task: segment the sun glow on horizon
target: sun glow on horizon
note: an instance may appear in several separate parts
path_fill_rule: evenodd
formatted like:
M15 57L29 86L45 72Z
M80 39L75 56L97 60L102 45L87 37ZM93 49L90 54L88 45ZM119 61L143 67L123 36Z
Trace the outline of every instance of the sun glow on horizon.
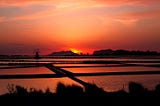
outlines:
M78 54L82 53L82 51L74 48L70 48L70 52L71 51L74 53Z

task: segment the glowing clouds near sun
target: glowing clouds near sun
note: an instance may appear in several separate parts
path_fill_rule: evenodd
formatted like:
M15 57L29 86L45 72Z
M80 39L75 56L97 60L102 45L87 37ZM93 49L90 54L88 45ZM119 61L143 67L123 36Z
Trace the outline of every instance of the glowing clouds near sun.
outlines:
M159 49L160 41L160 30L157 28L160 28L160 8L159 10L160 0L1 0L0 3L0 50L3 55L9 53L8 50L13 51L18 48L16 53L26 52L30 52L36 48L38 48L42 51L46 50L49 52L58 51L63 49L78 48L78 49L70 50L76 53L80 53L79 49L90 53L96 49L101 49L110 48L117 49L121 48L128 49L148 49L155 50ZM25 48L29 48L25 52ZM21 44L22 46L17 45Z

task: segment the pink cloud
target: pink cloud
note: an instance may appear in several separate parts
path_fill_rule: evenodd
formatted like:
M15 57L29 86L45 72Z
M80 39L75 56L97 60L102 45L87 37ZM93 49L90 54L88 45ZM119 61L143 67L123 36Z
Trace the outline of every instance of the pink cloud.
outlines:
M50 2L55 3L61 3L66 2L64 3L70 2L74 3L75 2L94 2L102 4L113 5L126 5L124 4L139 5L137 4L141 5L145 5L154 4L160 3L160 0L78 0L80 1L74 0L1 0L0 3L0 5L5 5L3 6L8 5L17 5L24 4L37 3L41 3L39 2L44 3L44 2L47 3L52 3Z
M135 12L127 13L126 15L130 17L143 18L153 18L160 17L160 9L155 9L153 10L143 11L139 12Z
M116 5L129 3L132 4L141 4L146 3L144 4L155 3L160 3L160 0L125 0L88 0L89 1L84 0L78 1L78 2L81 2L82 4L71 5L70 7L70 4L65 5L65 3L71 3L76 2L77 4L77 1L78 0L60 0L62 1L56 0L2 0L0 2L0 5L4 4L5 5L12 5L10 4L16 5L25 4L36 3L40 3L45 4L45 3L49 4L49 2L54 2L56 3L52 5L56 5L57 8L52 9L50 9L27 15L17 16L9 18L1 17L0 18L0 22L7 21L25 20L37 19L42 18L53 16L57 14L60 14L64 12L65 11L74 9L73 10L77 9L75 7L75 6L83 8L88 6L89 8L89 4L90 5L97 5L100 6L94 2L97 2L103 4L107 3L112 4L118 4ZM156 9L154 10L150 10L135 12L128 12L117 14L115 13L114 15L110 16L112 19L113 20L114 18L114 21L120 22L127 25L133 25L141 19L148 18L160 17L160 9ZM85 4L86 6L82 7L80 6ZM91 1L93 2L90 4ZM60 8L57 7L62 7ZM87 2L87 5L86 3ZM63 6L64 5L66 6Z
M3 22L7 19L5 17L0 17L0 22Z
M12 4L17 3L21 3L34 2L45 1L43 0L1 0L0 3L2 4L6 4L11 3ZM48 0L46 0L46 1L47 1Z
M93 0L93 1L105 3L109 5L119 5L132 4L133 5L134 4L138 4L142 5L151 4L160 3L160 0Z
M44 18L56 15L58 13L53 9L46 9L48 10L41 11L34 13L26 15L12 17L5 20L6 21L13 21L26 20L31 20Z
M26 5L28 5L36 3L44 3L49 1L51 0L1 0L0 2L0 6L5 6L3 7L8 6L21 6L19 7Z
M56 15L56 14L59 12L55 9L50 8L42 11L34 12L36 13L25 14L18 16L14 16L10 17L0 16L0 23L3 22L17 21L24 20L29 20L40 19L52 16Z
M114 19L114 21L116 21L128 26L132 26L136 24L138 20L139 19L128 18L125 18L121 19Z
M36 3L44 5L47 4L47 5L52 4L57 5L57 4L65 7L67 3L68 3L70 7L71 3L73 4L76 3L80 3L82 5L86 5L90 6L88 5L97 6L111 6L115 5L113 6L120 5L146 5L159 4L160 2L160 0L0 0L0 6L21 6L21 7L25 5L38 4Z
M160 9L157 9L153 10L142 11L136 12L132 12L117 14L113 15L112 17L114 21L119 22L126 25L134 25L140 20L147 19L151 19L158 18L159 17L160 19Z

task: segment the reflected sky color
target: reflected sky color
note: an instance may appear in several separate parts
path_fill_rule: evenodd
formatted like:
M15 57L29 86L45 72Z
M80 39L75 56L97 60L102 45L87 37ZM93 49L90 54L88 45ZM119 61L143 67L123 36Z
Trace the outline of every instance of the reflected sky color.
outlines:
M134 81L143 84L146 88L150 89L154 89L155 85L159 83L160 79L160 75L129 75L113 76L109 75L111 76L88 76L76 77L86 82L93 83L107 91L114 91L122 89L128 90L128 84L130 81ZM31 79L1 79L0 82L0 94L6 93L7 91L6 87L7 87L8 84L11 84L20 85L29 89L30 88L43 89L41 90L45 91L45 89L50 88L52 92L55 92L58 81L68 85L77 84L75 85L83 86L78 83L66 77L64 78L57 78ZM87 67L79 68L64 68L64 69L74 73L85 73L108 72L115 72L134 71L151 71L151 70L155 71L159 71L159 68L152 67L148 67L136 66L135 67L131 66L129 67L91 67L85 68ZM44 67L35 67L33 68L24 68L4 69L0 69L0 75L17 74L55 74L55 73ZM82 66L82 64L57 64L56 66ZM83 64L85 66L92 66L95 64ZM97 66L97 64L94 65Z

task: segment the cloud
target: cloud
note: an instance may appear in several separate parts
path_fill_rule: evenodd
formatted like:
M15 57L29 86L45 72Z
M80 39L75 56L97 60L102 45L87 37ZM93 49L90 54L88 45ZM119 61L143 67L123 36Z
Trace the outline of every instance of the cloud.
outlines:
M44 0L46 1L42 0L3 0L5 1L0 1L0 6L18 6L22 7L20 9L23 11L25 11L26 7L25 9L24 5L30 6L28 5L35 3L41 4L40 3L42 4L37 6L41 7L43 5L48 5L49 8L47 8L44 10L39 11L35 13L25 14L25 12L21 14L24 14L20 16L18 15L19 16L6 17L4 16L5 19L1 20L0 22L5 21L9 21L26 20L30 20L44 18L57 15L60 14L62 14L66 12L70 12L75 11L79 9L85 8L89 8L90 7L92 3L88 2L91 0L84 2L83 0L80 2L81 1L69 0L64 0L60 1L56 0ZM29 7L28 7L26 8L31 8ZM7 8L9 7L5 7ZM24 10L23 8L24 6ZM73 2L74 1L76 2Z
M34 19L43 18L54 15L50 13L52 13L52 10L45 10L47 11L42 11L35 13L27 15L19 16L11 18L11 20L30 20Z
M143 19L141 18L155 18L160 17L160 9L152 9L154 10L150 10L135 12L127 13L126 15L129 17L134 17L139 18Z
M110 5L124 5L128 4L133 5L147 5L160 3L160 0L94 0L92 1L104 3Z
M114 19L114 21L116 21L128 26L132 26L136 24L138 20L138 19L129 18L131 19L127 18L124 18L126 19Z
M0 17L0 22L3 22L7 19L5 17Z
M93 7L91 8L102 7L100 6L104 7L106 3L107 4L114 5L134 4L147 4L160 3L160 0L83 0L79 1L75 0L60 0L62 1L56 0L1 0L0 2L0 6L5 5L12 6L12 5L16 6L20 6L27 5L35 3L39 3L43 5L49 5L55 8L44 9L46 10L35 12L37 13L26 14L19 16L9 17L0 17L0 22L9 21L25 20L29 20L43 18L54 16L58 14L62 14L65 12L74 11L78 9L88 8ZM113 13L113 15L109 15L110 18L115 21L118 22L128 25L133 25L138 22L138 20L146 18L153 18L160 17L160 9L154 9L150 10L146 10L142 11L140 10L135 12L134 10L128 12L118 13Z
M15 4L24 3L37 2L41 2L45 0L1 0L0 3L1 4ZM44 1L48 1L50 0L46 0Z
M64 7L68 5L68 6L69 6L75 3L79 3L77 2L81 3L86 4L84 3L89 4L94 4L94 6L108 5L112 6L113 5L128 5L126 4L133 5L147 5L156 4L160 3L160 0L0 0L0 6L22 6L27 5L40 3L43 4L53 4L51 3L59 4ZM63 5L63 4L67 4L67 5Z
M7 18L8 17L4 18L6 17L2 17L2 20L0 17L0 22L5 21L14 21L27 20L31 20L44 18L56 15L58 13L53 9L46 9L48 10L41 11L34 13L25 15L25 14L20 16L16 16Z
M49 0L1 0L0 2L0 6L6 7L13 6L21 7L26 6L33 4L38 4L36 3L40 4L38 3L43 4L48 3L51 1Z
M118 14L115 14L113 17L112 15L113 21L119 22L126 25L131 25L129 26L134 25L135 25L139 20L148 19L160 18L160 9L156 9L152 10L148 10L135 12L130 12Z

